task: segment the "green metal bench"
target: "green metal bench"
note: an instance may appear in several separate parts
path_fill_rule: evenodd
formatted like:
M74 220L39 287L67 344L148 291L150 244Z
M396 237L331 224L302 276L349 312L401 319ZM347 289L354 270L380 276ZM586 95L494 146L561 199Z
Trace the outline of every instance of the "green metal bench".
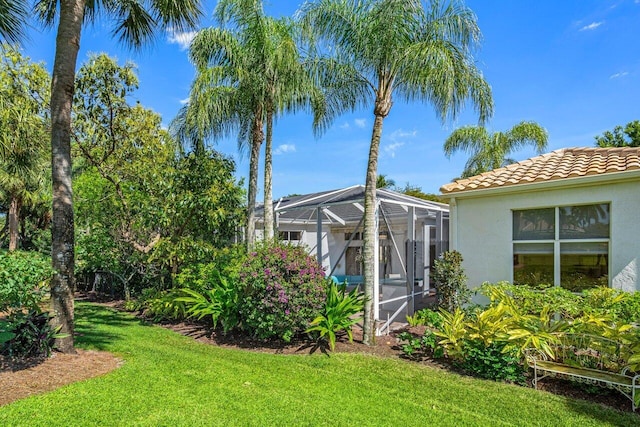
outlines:
M566 334L561 337L561 344L552 347L555 354L553 358L537 349L531 348L525 350L525 355L528 366L532 369L534 374L532 383L536 389L539 381L547 377L555 377L617 390L630 400L634 412L640 405L640 401L636 397L636 393L640 388L640 376L630 371L626 361L630 355L629 347L617 341L598 336L582 334Z

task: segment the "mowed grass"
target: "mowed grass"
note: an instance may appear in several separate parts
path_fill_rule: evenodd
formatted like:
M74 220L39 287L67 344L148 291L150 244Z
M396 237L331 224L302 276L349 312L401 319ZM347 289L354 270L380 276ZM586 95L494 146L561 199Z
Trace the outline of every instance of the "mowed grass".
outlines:
M126 361L121 368L105 376L70 385L49 393L25 399L0 408L0 426L138 426L206 426L225 425L256 426L279 425L378 426L427 425L450 426L542 426L569 426L640 425L640 416L622 413L587 402L571 400L526 388L473 379L399 360L352 354L277 355L219 348L203 344L160 327L144 324L131 316L95 305L77 304L78 347L111 351Z

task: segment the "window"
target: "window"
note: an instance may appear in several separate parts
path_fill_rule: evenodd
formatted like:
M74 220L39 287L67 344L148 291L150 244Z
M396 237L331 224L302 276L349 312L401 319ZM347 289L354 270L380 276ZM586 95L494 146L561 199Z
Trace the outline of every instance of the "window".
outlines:
M300 231L280 231L279 233L279 237L281 241L300 241L302 232Z
M345 241L350 241L348 240L355 241L359 241L363 240L363 236L362 232L354 232L352 233L348 232L344 234L344 237Z
M572 291L577 291L601 285L608 285L608 262L610 231L610 204L596 204L592 205L568 206L513 211L513 280L515 284L539 284L546 283L561 286Z

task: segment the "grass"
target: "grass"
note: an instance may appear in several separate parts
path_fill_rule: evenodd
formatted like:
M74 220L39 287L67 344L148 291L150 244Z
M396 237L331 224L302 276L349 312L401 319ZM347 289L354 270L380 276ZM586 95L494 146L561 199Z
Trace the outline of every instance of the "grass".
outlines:
M640 419L635 414L622 413L586 402L564 398L526 388L473 379L403 361L356 354L278 355L219 348L199 343L163 328L144 324L129 315L91 304L77 304L78 347L111 351L127 361L121 368L105 376L67 386L50 393L25 399L0 408L0 425L13 426L121 426L125 426L301 425L360 426L375 425L438 425L479 426L528 425L571 426L639 425Z

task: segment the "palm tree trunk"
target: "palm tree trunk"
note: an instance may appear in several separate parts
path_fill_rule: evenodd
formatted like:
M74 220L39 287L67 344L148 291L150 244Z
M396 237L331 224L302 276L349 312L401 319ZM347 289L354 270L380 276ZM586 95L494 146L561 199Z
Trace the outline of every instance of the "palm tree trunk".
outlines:
M264 236L265 240L272 240L274 236L274 216L272 196L272 144L273 112L270 107L267 112L266 125L265 161L264 182Z
M261 116L261 112L255 114L252 132L249 179L246 236L247 246L249 250L253 248L255 243L255 212L258 178L258 172L260 148L264 138Z
M374 294L374 282L376 265L374 264L376 219L376 194L377 166L384 116L376 113L373 130L367 168L365 187L364 212L364 246L363 250L364 268L364 288L365 296L363 334L363 342L368 345L373 345L375 341Z
M60 333L66 337L56 339L57 349L65 353L74 353L74 304L73 299L74 277L74 224L71 177L71 158L70 145L71 113L76 65L85 5L85 0L63 0L60 4L60 18L56 41L56 50L53 71L51 97L51 110L52 128L51 135L52 159L53 209L52 232L52 264L55 271L51 284L51 306L53 314L52 324L56 327L60 327Z
M21 201L18 197L12 195L8 214L9 242L9 251L13 251L17 250L18 246L19 228L20 219Z

